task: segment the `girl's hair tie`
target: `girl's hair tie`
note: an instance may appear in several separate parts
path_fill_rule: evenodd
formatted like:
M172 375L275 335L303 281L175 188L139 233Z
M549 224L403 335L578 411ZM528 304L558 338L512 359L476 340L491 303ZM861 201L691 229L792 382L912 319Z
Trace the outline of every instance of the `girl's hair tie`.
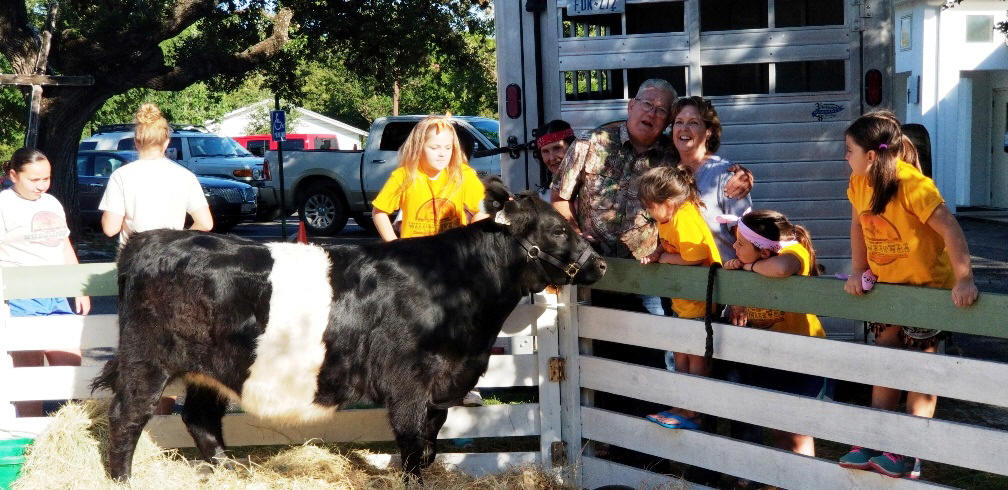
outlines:
M879 150L886 150L888 147L888 145L884 143L883 143L878 146Z

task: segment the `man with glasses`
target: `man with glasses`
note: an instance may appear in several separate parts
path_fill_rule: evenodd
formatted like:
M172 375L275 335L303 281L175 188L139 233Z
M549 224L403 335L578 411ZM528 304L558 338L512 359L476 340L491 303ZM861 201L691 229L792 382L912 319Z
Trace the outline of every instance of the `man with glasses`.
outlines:
M628 102L628 121L617 126L599 128L586 138L574 142L560 166L551 186L551 199L554 207L604 256L622 258L641 257L653 253L657 238L656 226L640 219L642 207L636 196L636 178L653 166L673 164L666 156L667 137L662 134L668 124L671 105L676 97L676 91L666 80L650 79L642 83L635 97ZM576 209L570 203L576 197Z

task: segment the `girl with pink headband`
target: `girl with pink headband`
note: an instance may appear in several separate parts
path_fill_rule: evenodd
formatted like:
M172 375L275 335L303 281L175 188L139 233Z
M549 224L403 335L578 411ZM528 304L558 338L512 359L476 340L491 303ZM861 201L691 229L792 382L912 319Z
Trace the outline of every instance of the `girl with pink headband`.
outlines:
M758 210L745 213L741 218L727 215L718 216L718 221L727 224L737 223L734 249L738 258L728 260L722 266L726 269L740 269L755 272L766 277L786 277L794 275L811 276L819 273L809 233L804 227L792 224L782 213L770 210ZM797 313L753 307L747 307L745 320L735 324L785 333L821 337L825 337L825 332L815 314ZM754 386L820 399L825 394L825 379L821 377L752 365L746 372L747 381ZM775 447L814 457L815 453L814 440L811 436L776 430L772 430Z

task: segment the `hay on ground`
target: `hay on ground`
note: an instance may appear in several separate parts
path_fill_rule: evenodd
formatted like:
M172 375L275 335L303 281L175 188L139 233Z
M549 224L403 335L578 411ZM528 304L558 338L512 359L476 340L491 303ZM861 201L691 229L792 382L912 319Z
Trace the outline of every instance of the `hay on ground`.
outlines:
M81 403L68 403L53 415L53 422L29 450L21 477L12 485L14 490L99 488L168 489L313 489L322 488L345 489L404 489L402 472L395 469L377 469L366 462L367 451L351 451L344 455L313 443L293 447L274 454L253 454L247 459L235 461L231 468L187 460L176 450L159 448L145 430L141 436L133 461L132 478L125 484L114 483L106 475L104 461L108 442L107 401L86 401ZM488 490L526 488L550 490L568 488L557 483L549 474L531 466L516 467L500 474L475 478L459 471L451 471L440 465L434 465L425 473L422 488L455 490L468 489Z

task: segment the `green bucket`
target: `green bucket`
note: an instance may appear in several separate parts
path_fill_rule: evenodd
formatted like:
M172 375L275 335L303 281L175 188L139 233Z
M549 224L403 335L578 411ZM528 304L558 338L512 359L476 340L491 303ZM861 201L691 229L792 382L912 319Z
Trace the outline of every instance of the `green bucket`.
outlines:
M0 489L4 490L9 489L11 485L20 475L21 469L25 460L24 453L26 449L34 440L30 438L0 440Z

